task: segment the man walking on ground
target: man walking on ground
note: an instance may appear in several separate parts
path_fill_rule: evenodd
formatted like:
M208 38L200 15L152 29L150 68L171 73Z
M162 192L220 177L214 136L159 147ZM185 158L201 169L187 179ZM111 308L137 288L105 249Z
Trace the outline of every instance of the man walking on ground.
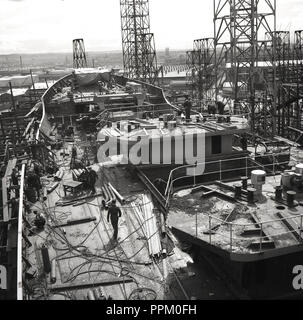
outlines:
M114 231L113 239L116 241L118 236L118 226L119 218L120 218L122 214L120 208L119 209L116 205L116 200L112 200L112 203L108 211L107 220L109 224L109 218L111 221L111 223L113 227Z

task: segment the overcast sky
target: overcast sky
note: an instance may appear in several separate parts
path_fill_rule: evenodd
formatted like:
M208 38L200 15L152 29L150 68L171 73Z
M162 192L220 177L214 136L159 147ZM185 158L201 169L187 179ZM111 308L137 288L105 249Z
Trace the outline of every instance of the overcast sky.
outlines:
M0 0L0 54L18 53L63 52L71 51L73 38L84 38L86 51L121 50L121 40L120 21L119 0ZM157 49L168 47L172 49L191 49L193 39L213 36L213 0L150 0L151 30L155 35ZM281 30L294 30L303 29L303 0L277 0L278 11L277 22L277 28Z

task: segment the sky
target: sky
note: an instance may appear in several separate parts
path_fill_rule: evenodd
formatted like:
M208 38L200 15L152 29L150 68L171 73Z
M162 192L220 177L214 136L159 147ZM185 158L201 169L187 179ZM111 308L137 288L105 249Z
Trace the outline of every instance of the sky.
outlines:
M98 51L121 50L120 10L119 5L119 0L0 0L0 54L25 53L70 52L72 48L72 40L76 38L84 38L86 51ZM191 49L193 40L198 38L213 37L213 0L150 0L151 32L155 33L156 49L161 50L167 47L171 49ZM282 30L294 30L303 29L303 0L277 0L277 29Z

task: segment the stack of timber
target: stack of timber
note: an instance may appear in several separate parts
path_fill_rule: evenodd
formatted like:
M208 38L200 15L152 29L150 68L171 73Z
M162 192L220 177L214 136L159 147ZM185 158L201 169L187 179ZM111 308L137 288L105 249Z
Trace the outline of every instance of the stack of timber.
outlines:
M142 197L142 204L140 205L131 204L133 211L140 223L142 227L143 231L148 243L148 248L150 256L155 258L160 256L162 253L162 249L159 230L158 230L156 217L154 213L154 209L153 204L151 199L148 195L144 194Z

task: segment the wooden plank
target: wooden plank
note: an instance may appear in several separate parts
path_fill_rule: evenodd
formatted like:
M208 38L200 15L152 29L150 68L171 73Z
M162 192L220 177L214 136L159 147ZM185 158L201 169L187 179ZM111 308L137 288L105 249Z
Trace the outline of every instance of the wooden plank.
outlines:
M60 292L65 291L78 290L96 287L103 286L111 286L126 283L130 283L134 282L132 278L124 277L119 277L121 278L116 277L112 277L107 279L82 283L67 283L53 286L49 286L48 289L52 292Z

